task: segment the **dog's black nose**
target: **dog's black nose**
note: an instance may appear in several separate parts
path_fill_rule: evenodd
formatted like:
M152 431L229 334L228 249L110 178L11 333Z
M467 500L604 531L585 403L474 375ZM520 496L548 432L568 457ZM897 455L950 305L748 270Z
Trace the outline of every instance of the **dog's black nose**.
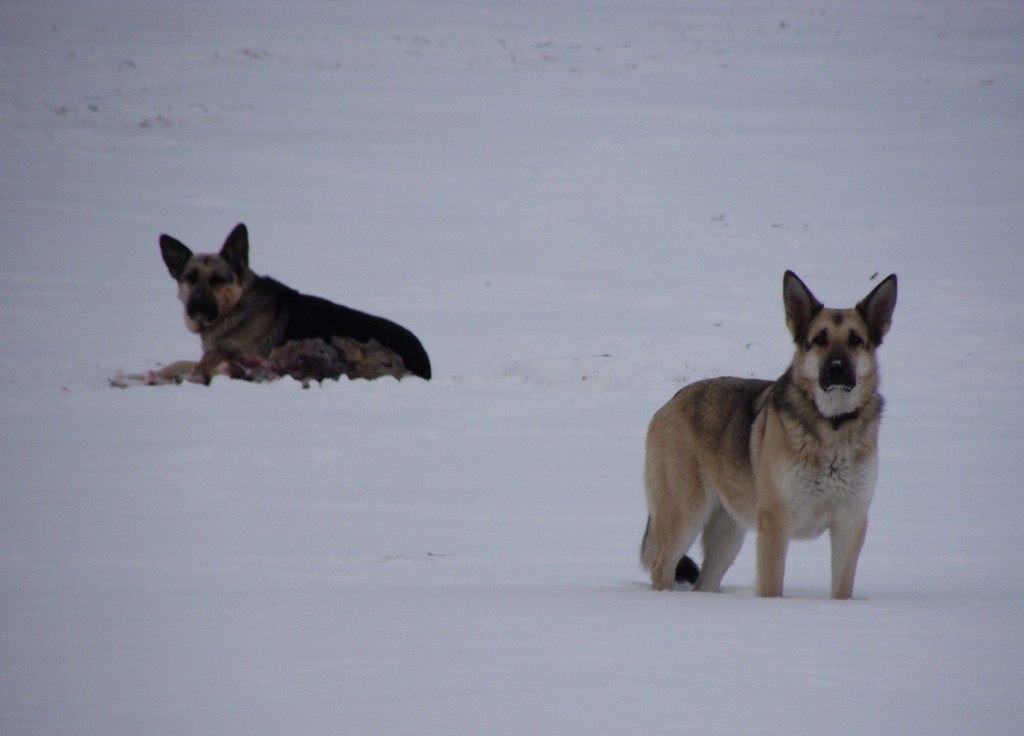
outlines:
M211 322L216 319L218 312L216 300L211 293L204 291L196 291L189 298L187 304L187 312L190 318L195 319L201 319L207 322Z
M822 389L827 390L836 387L840 387L849 390L855 387L856 381L852 367L848 361L841 358L832 358L827 361L822 369L819 381Z

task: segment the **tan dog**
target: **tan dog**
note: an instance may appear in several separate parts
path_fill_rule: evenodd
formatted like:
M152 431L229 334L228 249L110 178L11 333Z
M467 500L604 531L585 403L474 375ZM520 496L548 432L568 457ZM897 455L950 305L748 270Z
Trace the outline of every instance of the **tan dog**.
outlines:
M868 512L877 476L877 436L883 401L878 391L877 350L890 326L897 295L897 276L890 275L853 309L826 309L794 273L787 271L782 282L786 321L797 348L790 368L776 381L733 378L704 379L682 389L654 415L647 433L645 479L649 515L640 556L656 590L670 589L677 580L694 582L696 590L718 592L724 575L739 553L747 528L757 528L757 593L761 596L782 596L788 541L797 538L815 538L828 529L831 543L831 595L839 599L851 598L858 559L866 533ZM700 534L704 553L702 570L684 555Z

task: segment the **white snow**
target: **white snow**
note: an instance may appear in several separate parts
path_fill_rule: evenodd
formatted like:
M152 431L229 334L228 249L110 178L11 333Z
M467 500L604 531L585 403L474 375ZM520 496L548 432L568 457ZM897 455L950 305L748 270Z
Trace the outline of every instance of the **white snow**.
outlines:
M492 0L172 2L6 0L0 7L0 726L2 736L239 734L1018 734L1024 726L1024 497L1020 479L1024 410L1019 374L1024 358L1024 6L1014 0L511 2ZM679 386L706 375L778 376L791 357L782 311L781 278L792 267L827 305L850 306L891 271L901 279L894 324L881 353L886 406L877 491L853 602L828 601L828 540L791 545L784 600L755 598L752 536L718 595L652 592L636 558L645 517L641 472L645 423ZM301 289L397 320L419 334L434 361L434 381L247 384L111 389L107 377L198 355L156 245L162 231L202 250L216 249L239 220L250 226L253 267Z

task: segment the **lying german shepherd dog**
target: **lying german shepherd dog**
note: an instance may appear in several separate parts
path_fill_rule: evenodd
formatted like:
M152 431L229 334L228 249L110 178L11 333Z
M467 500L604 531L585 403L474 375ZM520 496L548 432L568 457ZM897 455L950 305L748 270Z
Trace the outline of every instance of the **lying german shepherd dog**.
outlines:
M831 543L831 595L839 600L852 597L855 571L867 528L867 515L877 476L877 436L884 401L878 391L876 352L890 326L897 295L897 276L890 275L853 309L826 309L794 273L787 271L782 282L786 321L796 347L792 364L778 381L732 378L705 379L683 388L654 415L647 433L645 479L649 514L640 557L656 590L672 589L674 582L692 582L696 590L718 592L724 575L739 553L747 528L757 528L757 594L763 597L782 596L787 547L792 538L815 538L828 529ZM700 534L704 556L701 569L685 554Z
M155 375L154 383L185 378L208 383L219 367L244 359L267 358L276 349L294 341L320 340L329 345L351 342L373 349L361 353L386 354L387 374L399 376L407 372L429 380L431 376L430 360L419 339L407 329L391 321L336 304L322 298L305 295L271 278L255 274L249 267L249 242L246 226L239 223L228 236L219 253L195 253L173 237L161 235L159 243L163 259L171 276L178 283L178 295L184 306L186 327L200 336L203 353L199 363L180 362L164 368Z

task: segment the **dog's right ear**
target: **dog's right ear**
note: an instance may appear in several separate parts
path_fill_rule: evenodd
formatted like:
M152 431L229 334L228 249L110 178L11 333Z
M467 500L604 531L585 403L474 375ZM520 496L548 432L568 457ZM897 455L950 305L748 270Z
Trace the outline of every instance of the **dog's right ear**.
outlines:
M806 342L806 331L812 319L823 308L823 304L815 298L813 294L803 282L791 271L787 270L784 275L783 286L783 295L787 325L795 342L799 345Z
M170 236L164 234L160 236L159 241L162 257L172 278L178 281L189 259L193 256L193 252L181 242Z
M228 236L224 243L219 255L227 262L238 277L242 277L249 267L248 253L249 245L247 229L244 223L239 223Z

